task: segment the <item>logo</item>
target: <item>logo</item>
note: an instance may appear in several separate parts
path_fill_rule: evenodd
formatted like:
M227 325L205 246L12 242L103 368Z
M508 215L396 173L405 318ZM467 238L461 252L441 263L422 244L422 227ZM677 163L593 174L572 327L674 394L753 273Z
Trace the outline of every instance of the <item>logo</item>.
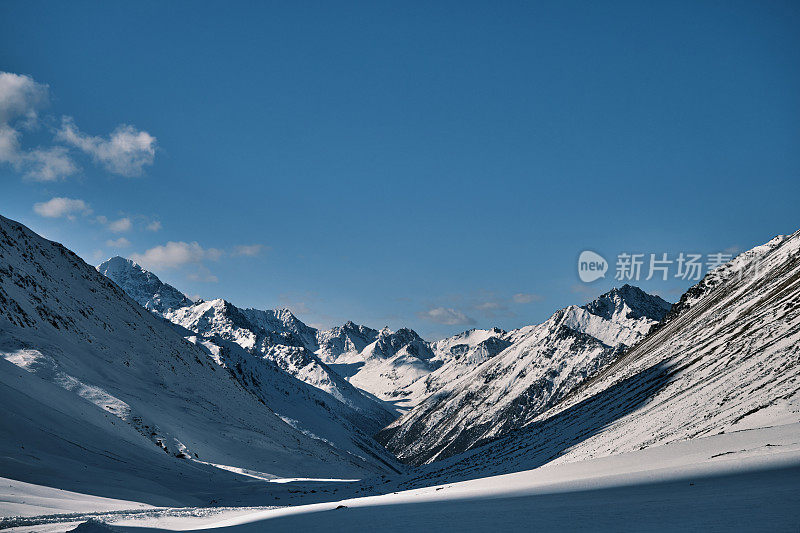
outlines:
M581 252L578 261L578 275L582 282L589 283L604 277L608 269L608 262L600 255L592 251L588 250Z

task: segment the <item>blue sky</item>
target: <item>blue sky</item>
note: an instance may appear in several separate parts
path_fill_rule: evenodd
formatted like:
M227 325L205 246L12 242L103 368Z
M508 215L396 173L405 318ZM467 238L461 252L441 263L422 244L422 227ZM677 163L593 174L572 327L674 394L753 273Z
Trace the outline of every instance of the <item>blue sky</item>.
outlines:
M558 307L581 302L619 283L612 274L588 285L579 281L575 262L582 249L595 250L613 263L620 252L660 253L735 251L800 228L800 3L791 2L420 2L61 3L11 0L0 4L0 71L6 72L0 118L0 212L73 249L93 265L110 255L134 256L190 296L224 297L241 306L289 306L309 324L328 326L349 319L375 327L408 325L430 339L475 326L511 328L544 320ZM693 282L672 277L639 283L673 301Z

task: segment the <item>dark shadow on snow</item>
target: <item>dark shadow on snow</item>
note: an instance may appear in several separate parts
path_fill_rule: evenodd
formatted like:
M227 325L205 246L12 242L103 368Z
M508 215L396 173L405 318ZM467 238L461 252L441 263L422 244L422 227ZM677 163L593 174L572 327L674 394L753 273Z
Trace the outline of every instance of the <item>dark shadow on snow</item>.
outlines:
M669 367L663 363L659 363L611 386L604 390L546 419L534 422L508 435L461 454L421 467L418 475L401 484L402 488L425 486L445 482L458 481L537 468L557 458L576 445L598 434L618 420L636 411L663 388L682 367Z

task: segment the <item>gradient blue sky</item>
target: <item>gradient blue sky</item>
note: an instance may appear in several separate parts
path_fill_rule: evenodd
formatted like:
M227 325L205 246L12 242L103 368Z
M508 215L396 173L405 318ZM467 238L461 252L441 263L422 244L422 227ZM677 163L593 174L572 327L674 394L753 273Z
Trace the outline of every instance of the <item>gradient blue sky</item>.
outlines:
M179 249L152 269L189 295L226 298L238 305L265 308L288 305L309 324L328 326L350 319L376 327L409 325L430 339L474 326L510 328L541 321L559 307L584 301L617 283L612 275L589 285L579 283L575 265L579 251L589 248L611 259L621 251L652 253L744 249L800 228L800 2L365 2L111 3L7 1L0 4L0 71L24 75L47 87L47 102L38 102L36 124L15 122L20 141L16 163L0 161L0 212L73 249L92 264L112 255L141 255L168 242L199 244ZM125 168L103 149L120 124L155 137L155 158ZM45 182L24 176L31 151L59 146L77 169L64 178ZM72 219L42 217L32 207L56 197L82 200L92 211L74 212ZM690 281L640 282L641 286L674 301ZM129 218L131 229L114 234L109 221ZM78 140L65 140L63 117L69 116ZM131 244L121 249L108 242L122 237ZM145 229L157 220L159 231Z

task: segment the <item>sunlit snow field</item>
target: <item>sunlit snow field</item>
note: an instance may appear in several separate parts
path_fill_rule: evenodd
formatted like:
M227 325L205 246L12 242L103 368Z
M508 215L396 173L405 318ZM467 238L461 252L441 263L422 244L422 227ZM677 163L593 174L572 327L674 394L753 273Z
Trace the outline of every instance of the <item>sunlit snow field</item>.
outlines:
M87 514L69 516L60 521L52 516L62 509L101 513L100 518L119 531L328 531L348 530L421 531L425 530L456 531L502 530L530 528L649 531L672 530L720 531L741 530L798 531L800 517L800 423L749 430L666 445L620 455L543 467L529 471L382 495L287 507L158 509L135 503L94 497L5 480L0 491L0 512L4 515L30 515L23 519L5 519L0 527L17 532L46 532L67 531L92 517Z

